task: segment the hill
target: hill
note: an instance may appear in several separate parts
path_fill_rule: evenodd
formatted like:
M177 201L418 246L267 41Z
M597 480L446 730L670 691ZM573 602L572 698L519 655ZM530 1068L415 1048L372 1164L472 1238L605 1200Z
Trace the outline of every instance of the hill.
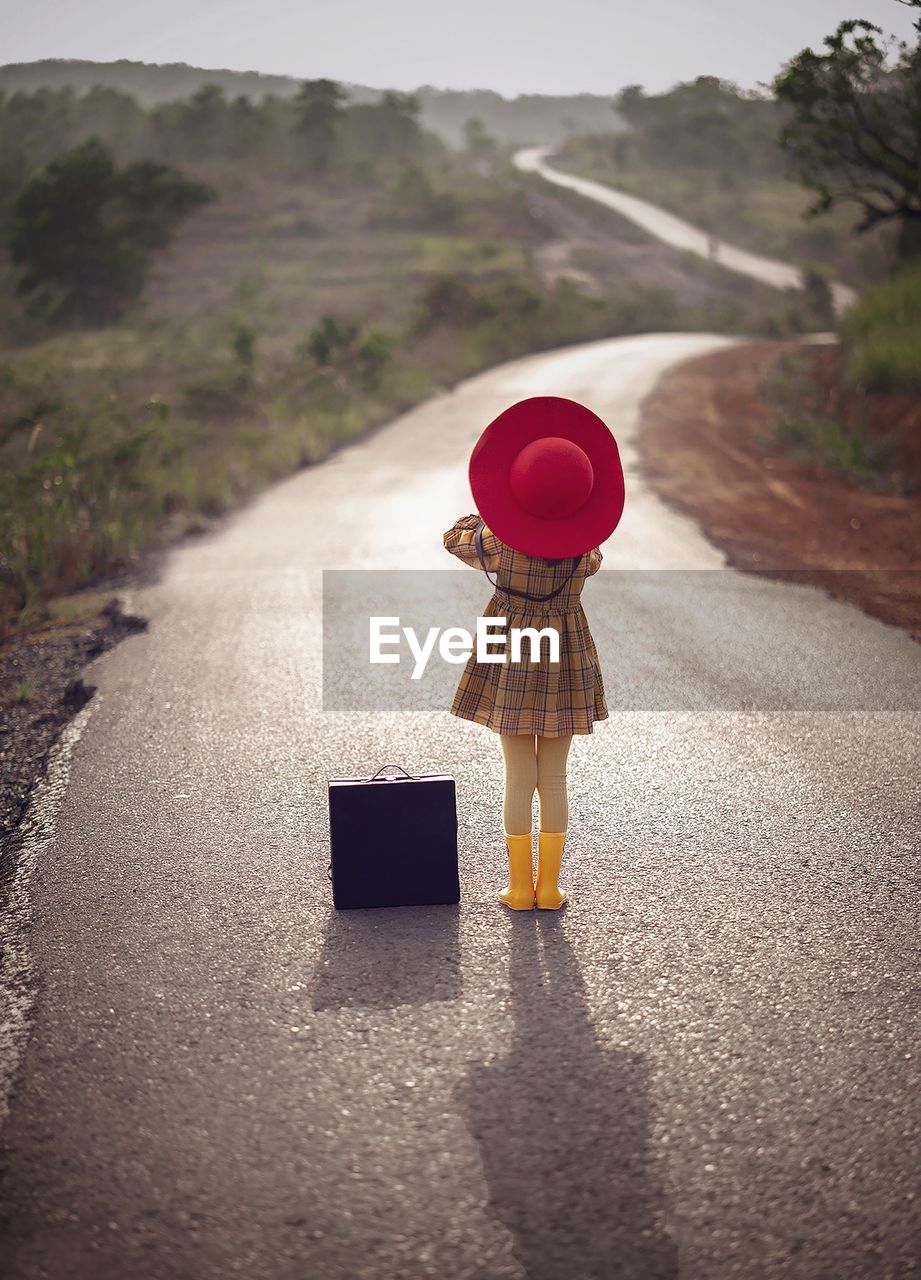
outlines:
M540 142L554 145L574 133L606 131L620 123L608 97L590 94L551 96L531 94L508 99L490 89L454 90L425 85L415 91L421 104L421 125L439 134L454 147L464 144L463 124L472 117L479 118L492 136L506 144ZM98 85L126 92L146 106L188 97L205 85L218 85L230 97L262 98L268 95L287 97L296 93L302 81L294 77L228 70L197 68L183 63L155 64L125 60L105 63L77 60L47 59L26 63L12 63L0 66L0 92L10 93L71 86L80 94ZM376 103L386 90L344 82L351 103Z

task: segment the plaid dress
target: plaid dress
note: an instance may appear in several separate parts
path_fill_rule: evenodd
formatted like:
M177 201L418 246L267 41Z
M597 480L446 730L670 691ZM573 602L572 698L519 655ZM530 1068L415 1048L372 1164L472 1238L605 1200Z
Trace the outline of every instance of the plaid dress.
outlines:
M500 734L536 734L552 737L593 732L593 722L608 718L602 675L595 645L580 600L584 580L599 569L603 556L598 548L583 554L567 586L550 601L534 602L503 592L502 585L542 596L560 586L572 567L572 556L556 565L511 549L484 526L483 550L487 568L499 584L481 616L505 618L505 662L478 663L474 649L463 670L450 710L453 715L482 724ZM473 514L459 518L444 535L444 547L471 567L480 568L474 538L480 516ZM551 662L547 638L540 643L540 661L532 663L530 639L522 639L521 661L511 662L511 628L551 626L559 632L559 662ZM500 653L504 650L492 644L489 652Z

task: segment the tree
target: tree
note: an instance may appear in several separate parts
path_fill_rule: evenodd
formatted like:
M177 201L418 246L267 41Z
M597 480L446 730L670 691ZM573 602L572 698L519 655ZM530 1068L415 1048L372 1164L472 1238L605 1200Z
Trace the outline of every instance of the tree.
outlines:
M144 288L153 252L167 246L180 222L198 206L213 198L212 190L164 164L145 159L118 170L109 149L93 138L53 161L25 185L14 203L10 248L12 263L21 270L16 290L57 317L104 323L116 319Z
M308 336L301 349L304 354L310 356L316 365L333 373L340 386L345 386L350 376L355 376L366 389L376 389L384 371L391 360L396 343L395 335L379 326L364 327L355 319L324 315Z
M200 158L217 154L222 150L228 117L228 105L222 88L214 84L205 84L183 105L182 128L186 154L191 157Z
M362 103L350 107L347 112L345 135L348 139L352 152L362 160L373 157L386 163L395 159L407 161L421 151L424 137L419 121L421 106L417 95L386 90L377 103Z
M798 179L818 197L807 212L814 217L845 201L858 204L863 212L854 229L860 233L894 218L900 225L899 245L905 253L921 248L921 16L914 25L919 37L914 47L898 41L895 59L890 63L890 49L876 40L882 29L864 20L845 20L824 42L825 52L801 51L774 80L774 91L793 113L780 132L780 143L793 162ZM913 8L921 10L921 0L901 0Z
M679 172L710 171L729 181L743 173L764 174L782 168L782 157L775 144L780 112L778 105L770 96L740 90L734 83L712 76L699 76L691 81L680 83L665 93L648 97L640 85L627 85L612 102L613 109L629 129L629 147L622 148L622 164L628 156L645 166Z
M144 153L146 148L148 123L144 110L131 96L116 89L96 85L74 103L71 137L65 140L61 149L66 150L68 145L75 145L91 137L104 138L118 160L126 161Z
M493 157L497 150L497 143L495 138L489 133L480 117L470 117L464 122L463 131L466 150L474 157L478 159L485 159Z
M339 126L345 114L344 103L348 95L337 82L327 79L304 81L294 101L296 116L294 130L301 138L308 163L316 172L328 169L336 149Z
M257 155L266 145L272 129L272 122L264 105L255 105L246 95L239 95L230 104L228 111L229 133L229 152L236 160L247 160Z

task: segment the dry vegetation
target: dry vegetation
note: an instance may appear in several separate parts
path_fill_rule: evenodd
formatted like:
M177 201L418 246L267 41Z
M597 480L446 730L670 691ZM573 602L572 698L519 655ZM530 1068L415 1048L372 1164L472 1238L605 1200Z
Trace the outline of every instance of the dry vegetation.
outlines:
M115 327L41 334L19 324L20 343L8 341L0 356L3 403L0 443L4 463L2 535L5 614L29 623L49 596L136 560L144 550L221 514L262 484L325 456L330 449L483 365L534 349L598 336L662 317L617 298L587 299L566 285L548 293L530 265L529 250L544 234L528 215L521 195L449 168L438 180L458 193L463 212L451 229L383 225L380 186L332 177L304 182L233 177L221 199L192 217L161 261L138 307ZM339 325L340 346L319 357L310 344L325 316Z

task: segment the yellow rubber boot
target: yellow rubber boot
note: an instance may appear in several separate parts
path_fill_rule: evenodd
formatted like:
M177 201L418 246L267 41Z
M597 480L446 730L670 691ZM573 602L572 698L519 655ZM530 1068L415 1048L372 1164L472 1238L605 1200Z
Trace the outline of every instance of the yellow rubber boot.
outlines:
M553 833L538 831L538 867L536 889L536 906L541 909L559 909L568 899L568 894L559 888L558 880L567 832Z
M532 910L534 906L534 894L532 848L532 834L510 835L506 833L505 838L508 850L509 866L509 885L497 895L504 904L515 910Z

